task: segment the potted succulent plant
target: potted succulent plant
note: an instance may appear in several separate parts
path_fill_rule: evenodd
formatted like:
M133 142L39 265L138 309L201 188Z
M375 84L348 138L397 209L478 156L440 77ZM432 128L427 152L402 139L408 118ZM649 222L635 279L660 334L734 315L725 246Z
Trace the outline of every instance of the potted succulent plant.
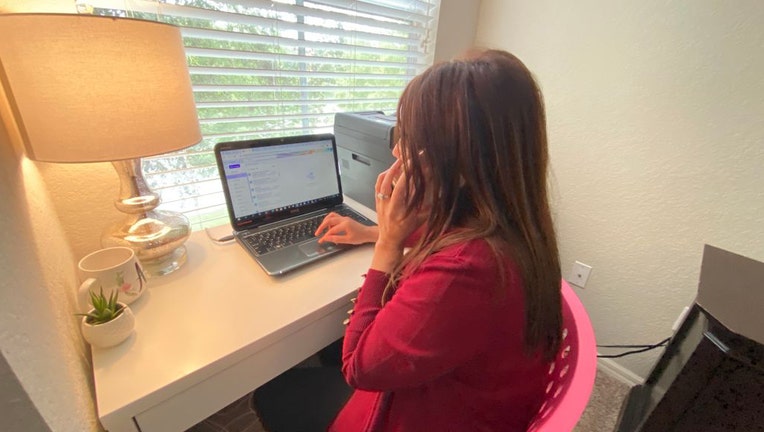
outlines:
M115 290L106 298L102 287L99 294L90 291L90 301L92 308L85 314L77 314L82 316L81 330L85 340L94 346L104 348L116 345L124 341L132 333L135 323L134 315L127 305L118 301L119 292Z

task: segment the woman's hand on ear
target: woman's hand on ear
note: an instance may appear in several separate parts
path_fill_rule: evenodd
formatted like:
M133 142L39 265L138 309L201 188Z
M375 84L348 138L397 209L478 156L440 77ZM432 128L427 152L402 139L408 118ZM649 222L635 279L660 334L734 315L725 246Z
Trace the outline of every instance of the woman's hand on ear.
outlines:
M406 192L409 187L406 175L402 168L402 163L399 159L387 170L379 175L375 187L377 216L379 229L379 236L376 243L374 256L372 260L371 268L387 273L391 273L402 258L405 239L420 226L424 219L422 214L414 209L409 210L406 203ZM392 187L395 180L395 188Z

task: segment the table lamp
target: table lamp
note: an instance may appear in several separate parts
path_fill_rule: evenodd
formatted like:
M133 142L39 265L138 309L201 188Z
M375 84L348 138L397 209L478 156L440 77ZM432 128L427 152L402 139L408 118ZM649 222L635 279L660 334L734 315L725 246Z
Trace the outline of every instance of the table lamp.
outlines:
M66 14L0 14L0 84L7 100L11 119L15 124L28 157L36 161L65 163L112 162L120 178L120 192L114 206L127 215L123 222L107 228L101 238L103 247L119 245L133 248L149 275L162 275L177 270L186 261L186 249L183 245L190 234L190 226L186 217L180 213L156 210L160 202L159 195L149 189L142 175L140 158L184 149L199 142L201 135L180 30L172 25L135 19Z

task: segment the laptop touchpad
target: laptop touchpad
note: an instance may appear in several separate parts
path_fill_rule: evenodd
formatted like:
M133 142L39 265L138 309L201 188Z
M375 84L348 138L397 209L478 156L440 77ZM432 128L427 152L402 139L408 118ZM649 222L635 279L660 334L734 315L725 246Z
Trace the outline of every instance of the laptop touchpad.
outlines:
M317 239L299 245L299 249L309 257L320 255L332 251L338 247L334 244L330 243L326 244L319 244Z

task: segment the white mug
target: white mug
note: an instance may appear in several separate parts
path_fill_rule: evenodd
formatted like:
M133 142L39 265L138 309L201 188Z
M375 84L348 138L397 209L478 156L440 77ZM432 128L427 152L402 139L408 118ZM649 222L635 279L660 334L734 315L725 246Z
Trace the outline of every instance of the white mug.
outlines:
M138 299L146 288L146 278L142 267L133 250L127 247L112 247L98 250L87 255L80 260L78 266L82 282L78 291L78 298L79 306L84 314L92 308L89 292L99 294L102 287L104 295L108 298L114 291L118 292L118 301L129 304Z

